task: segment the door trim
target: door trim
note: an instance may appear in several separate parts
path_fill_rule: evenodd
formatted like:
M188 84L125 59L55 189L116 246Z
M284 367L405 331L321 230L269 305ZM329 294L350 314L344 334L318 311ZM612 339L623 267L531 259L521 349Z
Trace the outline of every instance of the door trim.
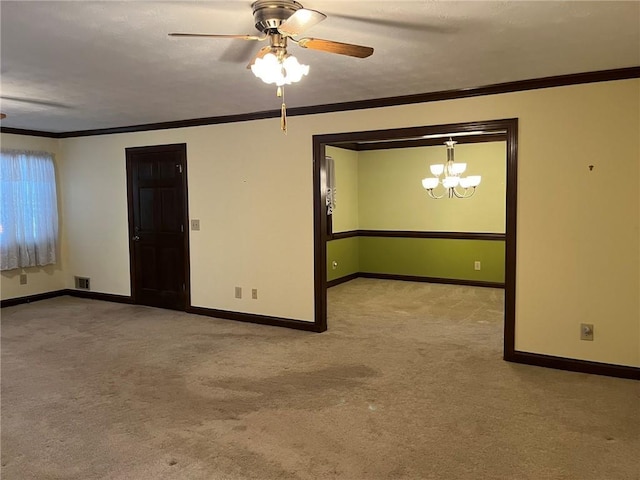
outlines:
M181 143L179 144L171 144L147 146L125 148L127 192L129 261L130 265L130 286L132 303L138 304L139 297L136 289L135 258L135 251L132 238L135 234L134 216L133 207L133 190L131 174L132 170L131 165L132 159L131 155L137 153L177 152L180 156L180 163L182 166L182 186L183 190L184 220L183 252L184 258L184 303L181 310L186 311L191 306L190 285L190 241L189 237L190 223L188 208L187 153L187 143Z
M517 173L518 131L518 118L505 119L381 130L315 135L313 137L313 180L314 262L314 322L318 331L326 331L327 325L326 243L331 237L327 229L328 219L325 211L326 193L320 186L325 184L327 175L325 157L325 145L371 141L396 140L410 138L419 138L426 135L479 131L504 131L506 138L506 214L505 237L505 298L503 359L515 361L515 318L516 284Z

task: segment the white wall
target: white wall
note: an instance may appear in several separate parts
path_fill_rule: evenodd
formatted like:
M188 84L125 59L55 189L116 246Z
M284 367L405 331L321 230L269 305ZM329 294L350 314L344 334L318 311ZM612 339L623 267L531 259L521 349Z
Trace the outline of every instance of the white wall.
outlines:
M68 279L77 274L91 276L94 290L117 294L130 294L124 147L187 142L190 217L201 219L201 231L191 234L192 304L198 306L309 320L313 319L313 256L312 135L519 117L516 350L617 364L640 366L640 248L640 80L636 79L420 104L290 118L289 136L278 133L279 119L151 132L62 140L64 207L69 258ZM234 285L260 289L260 301L233 299ZM595 323L595 342L579 341L579 323Z
M196 306L270 315L312 321L313 287L313 256L312 223L299 221L311 215L310 202L305 200L311 193L311 139L278 133L278 123L266 121L151 132L68 139L63 142L63 154L68 164L63 188L67 191L65 209L72 221L68 223L69 276L78 275L91 277L92 290L121 295L130 295L125 155L125 147L187 142L187 171L190 218L200 220L201 231L190 232L191 268L191 302ZM259 289L258 300L234 298L234 286Z
M59 208L59 220L60 230L59 245L57 255L57 264L40 267L31 267L0 272L0 295L3 300L60 290L66 288L66 278L63 272L63 266L64 256L61 249L64 220L62 208ZM61 190L61 164L62 160L58 152L59 148L59 140L50 138L26 136L3 133L0 139L1 147L11 149L41 151L49 152L55 155L54 161L56 170L58 204L62 205L63 192ZM20 277L23 273L27 275L27 284L20 285Z

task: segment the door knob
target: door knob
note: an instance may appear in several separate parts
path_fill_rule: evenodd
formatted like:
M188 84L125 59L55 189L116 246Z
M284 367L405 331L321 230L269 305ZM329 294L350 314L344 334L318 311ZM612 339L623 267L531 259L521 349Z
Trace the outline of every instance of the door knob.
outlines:
M140 237L137 235L133 237L132 240L136 242L140 240Z

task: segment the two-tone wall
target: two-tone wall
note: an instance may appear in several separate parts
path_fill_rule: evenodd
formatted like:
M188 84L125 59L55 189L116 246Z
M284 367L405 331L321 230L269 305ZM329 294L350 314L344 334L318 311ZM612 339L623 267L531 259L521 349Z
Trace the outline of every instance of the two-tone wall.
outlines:
M327 155L334 159L336 175L336 206L332 217L333 230L337 238L327 243L327 280L331 282L360 273L432 280L459 280L484 284L504 284L505 255L506 141L456 145L456 162L467 162L467 174L481 174L483 178L481 185L472 197L464 199L430 199L422 187L421 179L430 175L429 166L446 161L446 149L445 145L354 151L334 146L327 147ZM457 238L428 238L443 232L457 234ZM468 238L473 234L488 234L493 234L498 239ZM351 232L354 237L344 238L345 232ZM480 262L480 270L476 270L476 262Z
M60 139L58 153L60 158L63 230L64 283L70 287L74 275L90 276L95 291L120 295L130 295L125 159L125 147L187 142L190 218L200 219L201 231L190 233L192 305L311 321L314 314L314 264L312 135L509 118L519 118L515 346L519 351L622 365L640 366L640 79L630 79L391 107L291 117L288 136L280 135L278 119L273 119L155 131ZM259 300L233 299L236 285L260 289ZM579 326L581 322L595 324L595 341L579 341ZM2 275L3 299L7 288Z

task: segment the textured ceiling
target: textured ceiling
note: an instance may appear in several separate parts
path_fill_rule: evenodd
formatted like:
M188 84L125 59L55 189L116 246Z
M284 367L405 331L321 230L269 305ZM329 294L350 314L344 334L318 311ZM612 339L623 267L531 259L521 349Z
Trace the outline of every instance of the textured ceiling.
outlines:
M1 126L57 132L105 128L275 110L280 106L273 86L262 83L245 68L247 62L264 43L229 40L169 38L167 32L255 33L250 1L200 1L129 2L51 1L1 1L1 111L8 115ZM640 66L640 2L512 1L508 2L372 1L337 1L303 0L304 7L323 11L329 17L305 35L375 47L375 53L369 59L359 59L289 46L289 51L312 67L307 78L285 90L289 108L439 91L565 74Z

